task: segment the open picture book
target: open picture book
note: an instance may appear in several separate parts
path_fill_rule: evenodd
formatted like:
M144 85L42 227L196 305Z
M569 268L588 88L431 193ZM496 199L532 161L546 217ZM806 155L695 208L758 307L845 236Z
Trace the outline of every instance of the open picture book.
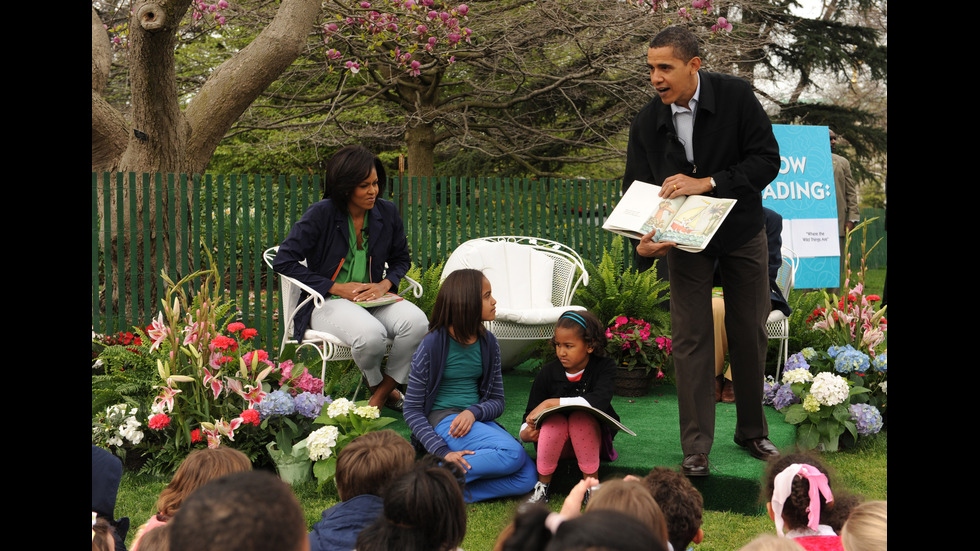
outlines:
M632 183L608 217L601 228L637 240L654 230L654 241L677 243L678 248L690 252L700 252L705 248L738 200L727 198L719 198L702 195L693 195L667 199L658 196L662 187L636 180Z
M600 423L604 423L615 427L633 436L637 434L612 417L600 410L585 404L570 404L568 405L560 405L542 410L535 419L535 426L540 426L541 421L553 413L558 412L563 412L567 413L576 410L583 410L588 411L593 414Z

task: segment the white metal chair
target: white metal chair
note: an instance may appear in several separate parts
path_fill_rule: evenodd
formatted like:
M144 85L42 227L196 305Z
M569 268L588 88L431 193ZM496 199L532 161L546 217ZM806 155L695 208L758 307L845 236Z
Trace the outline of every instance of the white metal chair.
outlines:
M497 301L496 320L484 323L485 327L500 340L531 340L551 338L554 333L554 326L561 314L570 309L584 310L583 306L571 306L571 300L579 284L588 285L589 276L580 255L569 247L552 240L522 236L493 236L468 240L457 247L446 261L442 275L443 280L453 271L464 268L471 268L481 270L491 283L493 294Z
M766 324L766 331L768 339L776 339L780 340L776 371L776 379L780 380L781 370L788 360L789 318L779 310L772 310ZM794 251L785 247L781 247L782 263L777 274L776 283L787 301L795 283L795 275L800 261Z
M298 349L308 345L316 350L321 359L321 380L325 380L326 364L330 361L352 360L350 346L331 333L309 329L304 334L302 340L297 341L293 336L294 316L297 309L312 300L315 307L320 307L326 299L317 291L293 278L280 274L276 274L280 279L281 288L280 305L281 320L284 325L280 353L281 354L287 344L296 344ZM423 293L422 285L407 276L403 278L409 286L399 294L411 291L416 298L421 297ZM263 254L263 258L270 270L279 246L268 248ZM299 303L300 290L306 291L309 295ZM392 343L392 339L387 339L386 357ZM353 396L360 392L360 382Z

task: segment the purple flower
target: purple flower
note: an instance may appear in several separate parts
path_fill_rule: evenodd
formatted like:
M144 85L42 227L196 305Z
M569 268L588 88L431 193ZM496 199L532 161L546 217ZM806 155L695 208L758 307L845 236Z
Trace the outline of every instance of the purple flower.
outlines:
M295 412L295 403L293 398L289 393L282 390L276 390L266 395L264 399L255 406L262 420L277 415L289 415Z
M782 386L770 376L764 381L764 385L763 405L773 405L776 394L780 388Z
M325 400L324 396L318 393L304 392L297 395L294 399L296 413L308 418L314 419L319 416Z
M852 421L854 421L857 431L860 436L867 436L875 434L879 432L883 425L883 420L878 409L873 406L866 404L853 404L849 407L850 417Z
M780 386L773 398L773 407L778 410L780 410L787 406L800 402L800 398L792 392L791 385L787 384Z

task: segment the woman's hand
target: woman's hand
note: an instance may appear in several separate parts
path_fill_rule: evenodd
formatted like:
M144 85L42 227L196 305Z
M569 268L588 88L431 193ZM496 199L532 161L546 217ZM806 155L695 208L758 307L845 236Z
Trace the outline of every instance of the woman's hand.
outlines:
M476 419L474 415L470 410L464 410L453 419L450 426L448 435L452 437L461 437L467 435Z
M444 458L447 461L455 463L462 467L466 471L471 470L471 465L462 457L465 455L470 455L476 453L469 450L462 450L460 451L453 451L446 454Z
M383 280L379 283L360 283L358 288L355 289L355 296L354 301L358 302L376 299L382 297L391 287L391 283L387 280Z
M357 282L339 283L335 283L330 289L331 294L356 302L379 298L385 294L391 287L391 282L386 279L379 283L361 283Z

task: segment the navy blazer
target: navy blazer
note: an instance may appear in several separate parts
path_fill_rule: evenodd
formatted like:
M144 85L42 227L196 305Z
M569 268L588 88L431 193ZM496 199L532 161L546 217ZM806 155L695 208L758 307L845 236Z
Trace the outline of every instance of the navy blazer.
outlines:
M296 222L281 245L273 262L273 268L276 273L291 277L309 286L327 298L333 285L333 278L341 262L348 254L350 238L348 215L336 207L330 198L312 204L300 220ZM401 280L410 268L411 260L402 220L394 203L379 198L372 209L368 209L368 254L370 281L376 283L387 278L392 284L392 292L397 292ZM308 328L314 305L311 301L294 314L294 338L300 340ZM303 300L308 294L303 290L299 300ZM306 266L299 263L306 259Z
M680 173L696 178L713 177L717 186L713 196L738 199L737 203L702 254L720 256L738 248L760 232L764 224L761 192L777 176L780 165L779 148L769 119L747 81L730 75L700 71L700 97L693 130L694 164L688 162L674 127L670 106L655 98L641 109L631 124L623 184L624 192L635 179L660 186L667 177ZM645 270L654 259L645 259Z

